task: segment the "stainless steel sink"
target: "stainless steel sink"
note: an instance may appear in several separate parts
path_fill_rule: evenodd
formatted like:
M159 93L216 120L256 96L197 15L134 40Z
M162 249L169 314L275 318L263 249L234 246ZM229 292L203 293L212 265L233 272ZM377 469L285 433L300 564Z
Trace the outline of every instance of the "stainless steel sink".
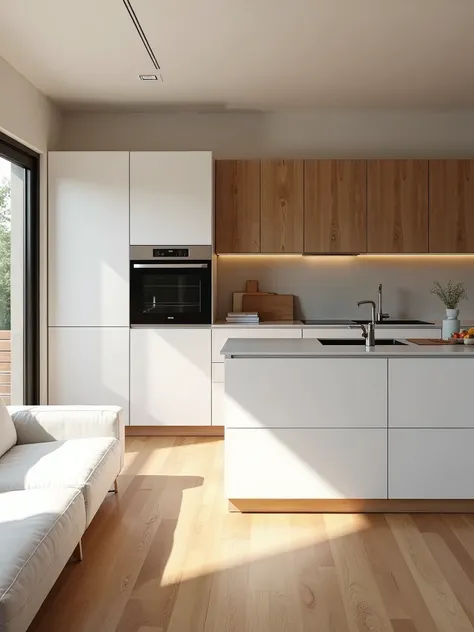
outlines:
M414 319L384 319L383 321L375 323L377 326L384 325L433 325L434 323L426 321ZM354 319L353 322L357 324L366 324L370 321L366 319L365 320L361 319Z
M343 346L350 345L365 346L365 339L363 338L352 339L330 338L324 338L322 339L318 339L322 345L333 346ZM406 343L400 341L395 339L375 339L375 346L405 345Z

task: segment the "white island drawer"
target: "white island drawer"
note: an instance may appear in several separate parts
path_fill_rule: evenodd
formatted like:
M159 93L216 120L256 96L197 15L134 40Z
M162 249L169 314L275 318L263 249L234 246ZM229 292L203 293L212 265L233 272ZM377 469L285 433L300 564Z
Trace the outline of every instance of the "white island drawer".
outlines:
M430 429L412 430L396 429L389 431L389 498L401 499L474 499L474 429Z
M296 430L292 429L227 429L225 444L225 496L230 499L365 499L387 498L387 431L379 429L364 430L346 429L331 430L315 429Z
M212 362L224 362L224 357L220 352L226 341L230 338L264 338L268 339L275 338L302 338L302 328L282 328L262 327L244 328L216 328L212 330Z
M290 427L295 428L354 428L387 427L387 360L383 358L302 358L232 358L225 361L225 405L225 427L254 428Z
M474 427L474 415L472 402L469 396L474 382L474 352L472 357L448 358L421 358L389 359L389 426L403 428L433 428ZM450 351L451 347L444 347Z

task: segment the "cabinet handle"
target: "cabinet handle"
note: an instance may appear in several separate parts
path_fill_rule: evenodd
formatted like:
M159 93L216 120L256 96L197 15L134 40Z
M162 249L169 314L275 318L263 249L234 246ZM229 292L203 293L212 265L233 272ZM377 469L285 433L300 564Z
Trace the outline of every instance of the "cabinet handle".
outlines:
M170 269L174 268L179 269L198 269L207 268L208 264L204 263L200 264L196 263L197 264L183 264L172 262L174 263L162 264L133 264L133 269L162 269L166 268Z

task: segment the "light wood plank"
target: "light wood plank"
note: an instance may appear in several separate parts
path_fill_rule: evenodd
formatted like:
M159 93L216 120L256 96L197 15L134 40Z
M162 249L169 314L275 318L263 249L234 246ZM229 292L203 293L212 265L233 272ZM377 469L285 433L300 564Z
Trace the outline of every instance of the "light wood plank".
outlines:
M304 219L303 206L303 160L263 160L261 164L261 253L303 253L303 223Z
M429 165L429 251L435 253L474 253L474 160L430 160Z
M220 160L215 162L215 213L216 253L260 253L260 160Z
M438 629L445 631L465 632L473 630L468 617L460 604L446 578L436 563L426 543L410 517L405 515L392 515L387 518L405 560L414 578L420 592L428 607Z
M304 165L304 251L319 253L362 253L367 251L367 195L366 160L305 160Z
M367 213L368 241L368 253L428 253L428 160L375 160L368 162L368 209Z
M389 617L383 602L373 574L361 539L357 532L359 530L358 519L348 515L344 516L326 515L325 520L327 529L337 531L342 527L343 533L338 537L330 540L330 545L335 564L339 587L350 630L354 631L362 629L382 631L392 631Z

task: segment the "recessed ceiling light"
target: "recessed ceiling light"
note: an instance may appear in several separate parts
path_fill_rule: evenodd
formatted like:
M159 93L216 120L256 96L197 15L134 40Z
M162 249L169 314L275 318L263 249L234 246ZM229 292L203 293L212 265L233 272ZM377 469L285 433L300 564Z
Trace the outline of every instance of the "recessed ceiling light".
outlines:
M157 75L153 74L140 74L139 76L140 80L145 81L157 81L158 79Z

